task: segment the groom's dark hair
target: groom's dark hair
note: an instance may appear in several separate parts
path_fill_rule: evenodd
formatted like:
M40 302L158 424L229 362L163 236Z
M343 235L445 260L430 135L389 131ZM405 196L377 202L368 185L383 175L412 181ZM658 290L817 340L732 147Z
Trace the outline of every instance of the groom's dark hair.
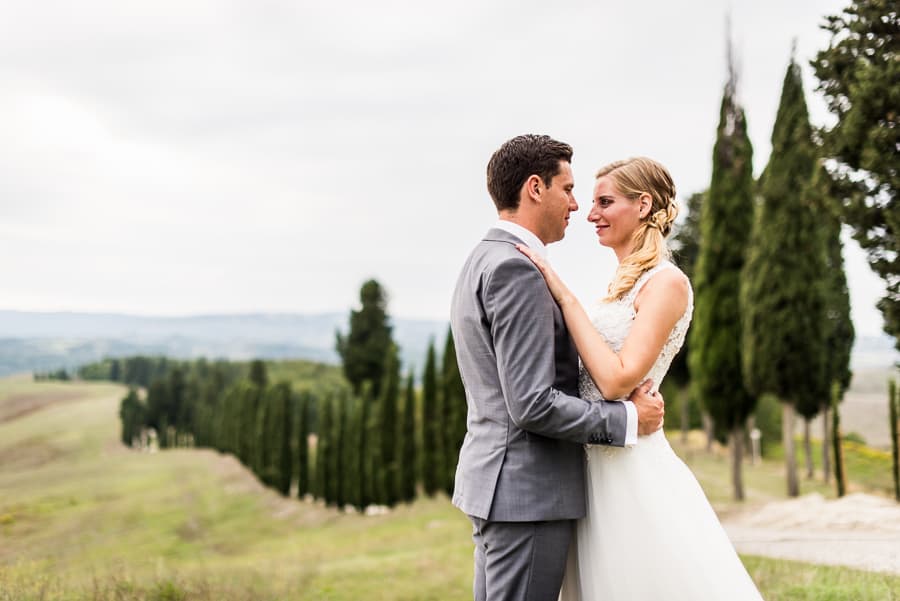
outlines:
M547 187L551 186L552 178L560 172L560 161L571 162L573 152L571 146L544 135L527 134L518 136L507 141L493 154L487 166L487 188L498 210L516 210L519 204L519 193L522 186L531 175L538 175Z

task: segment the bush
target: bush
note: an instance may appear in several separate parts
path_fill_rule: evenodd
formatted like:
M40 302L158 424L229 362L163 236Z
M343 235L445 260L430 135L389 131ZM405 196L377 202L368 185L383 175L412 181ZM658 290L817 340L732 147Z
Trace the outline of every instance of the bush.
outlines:
M780 444L782 433L782 411L781 404L775 395L765 394L760 397L753 414L755 421L755 426L761 431L761 452L765 457L767 454L767 449L771 449L772 446Z
M856 443L862 445L866 445L866 441L864 437L860 434L856 432L848 432L842 436L842 440L846 442L851 442Z

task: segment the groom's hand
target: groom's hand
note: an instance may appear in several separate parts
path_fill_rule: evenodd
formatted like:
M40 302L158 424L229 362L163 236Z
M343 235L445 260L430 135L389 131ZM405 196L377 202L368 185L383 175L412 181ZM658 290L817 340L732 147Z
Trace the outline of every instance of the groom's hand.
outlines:
M637 411L638 419L638 435L649 435L661 428L665 411L664 406L664 400L661 394L658 392L651 393L652 381L648 379L637 387L631 394L629 398L634 404Z

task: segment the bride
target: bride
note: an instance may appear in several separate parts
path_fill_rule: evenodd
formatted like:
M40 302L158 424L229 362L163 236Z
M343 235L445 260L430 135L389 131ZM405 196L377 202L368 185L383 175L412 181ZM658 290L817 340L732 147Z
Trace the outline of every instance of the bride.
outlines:
M631 447L587 446L586 476L587 516L578 522L560 597L561 601L727 600L758 600L762 598L741 562L693 474L673 451L661 429ZM677 214L674 183L664 167L651 159L640 157L611 163L597 173L589 221L595 225L599 243L614 250L620 265L592 322L571 292L544 260L524 245L518 248L538 266L560 307L581 359L579 394L589 400L622 398L648 377L658 387L685 338L693 310L693 294L687 277L669 260L665 240Z

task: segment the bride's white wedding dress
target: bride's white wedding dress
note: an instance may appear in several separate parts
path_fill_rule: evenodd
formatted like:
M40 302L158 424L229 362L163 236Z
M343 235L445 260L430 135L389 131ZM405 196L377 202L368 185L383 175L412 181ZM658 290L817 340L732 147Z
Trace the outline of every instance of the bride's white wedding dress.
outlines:
M745 569L695 477L670 447L662 430L640 439L634 447L586 446L586 475L587 517L578 521L560 597L560 601L651 601L656 600L721 601L761 600L761 596ZM620 300L601 304L592 322L615 352L619 352L631 328L635 315L633 302L641 288L656 272L676 266L665 260L641 276L630 291ZM693 297L691 292L686 312L678 321L647 377L658 387L684 340L692 315ZM601 399L601 394L582 365L579 384L581 397L590 400Z

